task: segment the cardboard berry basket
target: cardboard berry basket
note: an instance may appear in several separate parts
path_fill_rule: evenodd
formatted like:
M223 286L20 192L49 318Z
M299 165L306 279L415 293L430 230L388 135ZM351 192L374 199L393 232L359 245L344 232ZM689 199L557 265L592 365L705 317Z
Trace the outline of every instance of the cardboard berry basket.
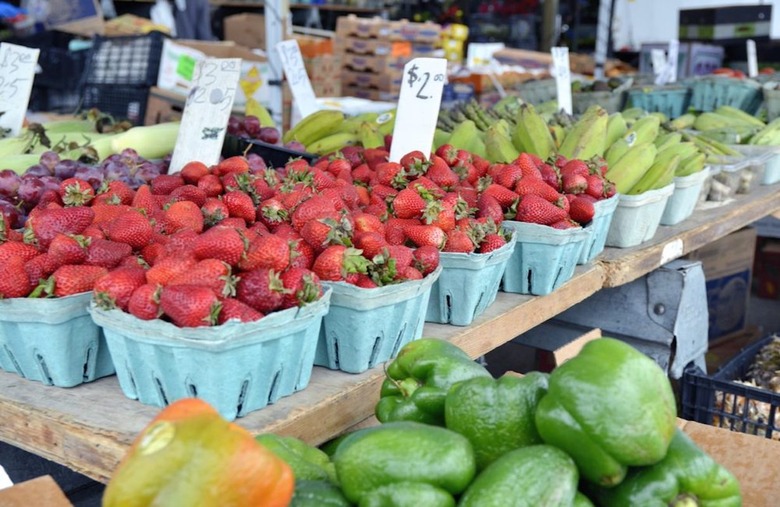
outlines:
M113 374L114 367L101 329L92 322L87 309L93 293L88 292L60 298L13 298L0 300L0 368L28 379L59 387L71 387Z
M488 307L494 302L507 264L515 249L515 234L503 247L488 253L464 253L442 252L440 256L440 264L443 268L438 280L433 284L427 308L426 321L461 326L467 326Z
M443 269L441 265L421 280L407 281L398 284L369 289L342 282L322 282L333 291L330 308L323 321L314 364L351 373L361 373L394 357L405 344L421 337L432 286L438 279Z
M126 396L146 404L162 407L181 398L198 397L212 404L225 419L232 420L264 407L307 386L310 379L322 319L329 307L331 291L327 289L319 300L305 306L272 313L255 322L231 322L215 327L181 328L162 320L144 321L120 310L102 310L92 303L89 312L96 324L102 327L115 365L121 389Z

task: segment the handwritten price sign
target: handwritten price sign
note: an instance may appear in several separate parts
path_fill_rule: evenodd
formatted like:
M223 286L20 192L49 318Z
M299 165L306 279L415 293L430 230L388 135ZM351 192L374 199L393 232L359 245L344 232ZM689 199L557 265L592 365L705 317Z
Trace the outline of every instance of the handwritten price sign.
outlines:
M389 160L397 162L407 153L418 150L427 156L431 151L444 84L446 83L447 63L445 59L437 58L416 58L405 65L404 70L404 85L401 90L398 104L396 120L393 135L393 141Z
M0 133L5 132L12 136L18 135L21 130L28 105L38 58L39 50L7 43L0 43L0 114Z
M551 50L553 61L554 76L556 84L558 107L567 113L572 114L571 76L570 69L569 52L567 47L553 47Z
M299 45L297 40L293 39L280 42L276 45L276 49L280 56L285 75L289 84L296 106L302 117L305 117L315 112L319 109L314 92L305 67Z
M200 161L207 165L216 164L219 160L224 140L226 127L235 97L241 70L241 59L232 58L230 59L205 59L197 63L193 77L193 84L186 101L176 144L170 166L169 172L179 172L186 163L192 161Z

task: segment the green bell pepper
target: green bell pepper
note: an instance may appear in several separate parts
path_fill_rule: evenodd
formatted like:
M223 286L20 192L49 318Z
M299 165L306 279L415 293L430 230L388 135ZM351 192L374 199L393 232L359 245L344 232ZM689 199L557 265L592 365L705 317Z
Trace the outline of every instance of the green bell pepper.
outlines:
M381 486L365 495L359 503L359 507L455 507L455 500L449 492L429 484L417 482L400 482Z
M472 360L464 351L446 341L429 338L423 338L406 344L387 368L386 373L387 377L381 386L380 399L375 410L375 415L380 422L400 421L412 421L443 426L445 398L450 387L457 382L477 377L491 377L486 369Z
M704 452L682 431L677 429L665 458L652 466L631 468L624 481L612 488L593 487L591 497L605 507L631 506L654 507L740 507L742 503L739 483L733 475Z
M579 475L574 461L564 452L554 447L546 445L534 445L508 452L495 461L479 474L460 499L458 507L572 507L577 491Z
M272 434L260 434L254 439L287 463L293 471L296 481L303 480L327 480L336 484L335 468L328 455L319 449L309 445L303 441L294 437L279 436Z
M536 426L544 442L557 447L568 453L576 462L582 476L592 482L607 487L619 484L625 476L628 466L644 466L656 463L664 457L676 427L676 405L671 386L665 374L653 360L622 341L610 338L602 338L587 343L578 355L556 368L550 375L548 391L538 404L535 416Z
M353 504L346 499L340 489L334 484L327 480L300 480L296 477L294 494L289 507L352 507Z
M483 469L505 453L521 447L543 443L535 427L534 414L538 403L547 390L548 374L533 372L521 378L507 375L497 379L482 377L473 378L456 384L448 392L445 402L445 419L446 427L463 435L470 441L474 449L478 471Z
M423 482L442 489L454 495L466 489L476 473L475 459L471 445L464 436L444 428L413 422L401 421L359 430L351 434L341 442L333 458L340 486L347 499L355 503L362 502L367 495L379 487L400 482Z

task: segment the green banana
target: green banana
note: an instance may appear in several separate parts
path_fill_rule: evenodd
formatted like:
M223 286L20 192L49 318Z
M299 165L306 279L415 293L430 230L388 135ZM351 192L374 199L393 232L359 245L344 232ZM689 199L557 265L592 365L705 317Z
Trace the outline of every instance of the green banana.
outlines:
M630 145L641 144L649 142L654 142L659 133L661 121L658 116L652 115L648 115L636 121L629 129L626 135L624 136Z
M358 133L359 130L362 123L367 122L371 123L377 121L375 120L379 117L379 113L372 112L368 113L363 113L355 116L347 117L342 124L341 131L347 132Z
M706 160L706 153L699 152L682 160L675 171L675 177L684 177L698 172L704 169Z
M759 129L758 127L747 125L735 125L730 127L718 128L700 132L699 135L704 138L714 140L721 143L729 145L738 144L746 144L751 137L756 134Z
M646 142L631 147L626 154L621 157L614 165L610 165L605 177L614 183L618 192L625 193L629 191L642 177L651 167L657 154L657 148L652 142Z
M748 126L754 126L753 124L742 120L712 112L704 112L699 115L694 123L694 128L699 131L705 131L743 125Z
M549 128L546 123L531 104L522 104L519 109L517 116L517 124L511 134L511 138L514 145L519 151L534 154L545 160L550 156L555 149L555 142Z
M564 139L566 134L565 129L560 125L556 124L552 124L547 126L554 141L555 150L559 149Z
M364 148L368 149L384 147L384 136L378 132L378 130L373 123L363 122L360 126L358 132L358 138L360 143Z
M493 126L504 136L511 139L512 131L507 121L502 119L495 122Z
M605 109L598 105L589 107L578 121L567 132L559 149L559 153L568 159L580 159L585 160L597 155L603 155L606 148L607 125L609 116Z
M669 121L668 117L665 113L659 112L655 112L649 113L649 116L654 116L658 118L661 124Z
M729 117L744 123L749 124L755 127L762 128L766 125L764 122L752 115L732 106L726 105L722 105L716 108L714 112L722 116Z
M502 132L498 125L489 127L486 133L485 145L486 149L487 160L494 163L506 163L514 161L518 157L520 153L514 146L510 138Z
M627 122L635 121L647 115L647 112L643 108L639 107L632 107L622 111L621 114Z
M487 159L487 151L486 147L485 140L482 136L478 135L472 138L465 149L471 153L480 157Z
M663 134L659 134L654 143L660 152L665 148L673 146L681 142L682 140L682 134L675 132L668 132Z
M742 157L743 155L736 150L722 143L715 140L697 135L692 136L702 144L698 144L701 150L704 145L709 146L709 150L703 150L714 155L722 155L734 157Z
M476 137L478 130L475 123L469 119L457 125L452 132L448 143L454 147L460 149L466 149L472 139Z
M679 165L680 159L679 155L674 155L671 159L667 159L655 161L652 165L639 180L635 185L633 185L627 193L629 195L635 195L643 193L650 190L658 189L670 184L673 180L677 166Z
M606 144L607 148L611 147L616 141L627 133L628 129L625 119L621 113L614 113L609 116L607 124L607 129Z
M772 121L750 139L749 144L754 145L769 145L780 144L780 118L779 118Z
M438 149L441 145L448 144L452 133L437 128L434 132L434 137L433 144L434 150Z
M345 118L342 112L334 110L322 109L304 118L283 135L283 142L297 141L307 147L311 144L318 140L341 132L341 127Z
M319 139L310 144L306 145L306 151L315 154L322 155L334 152L346 146L357 144L360 140L359 136L356 134L348 132L338 132Z
M621 137L611 145L605 154L605 159L607 162L608 167L612 167L614 165L630 150L631 146L625 138L626 137Z
M696 119L696 115L692 113L686 113L669 122L668 123L669 127L675 130L680 130L692 128L694 124Z

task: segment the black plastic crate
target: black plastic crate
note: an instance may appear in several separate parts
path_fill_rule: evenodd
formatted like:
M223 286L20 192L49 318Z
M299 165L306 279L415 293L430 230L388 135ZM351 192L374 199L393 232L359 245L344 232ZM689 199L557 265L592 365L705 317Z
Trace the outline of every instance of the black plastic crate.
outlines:
M279 168L284 166L290 159L301 158L311 163L319 157L313 154L291 150L280 146L270 144L257 140L242 138L230 134L226 134L221 155L228 157L240 155L247 153L254 153L262 157L268 167Z
M72 51L63 48L52 47L41 50L38 61L41 68L41 73L35 75L34 86L62 90L77 90L84 71L89 52L88 50Z
M111 37L95 37L90 52L83 78L83 83L87 85L111 85L144 86L148 87L156 85L158 76L162 52L162 46L165 35L160 32L152 32L146 35Z
M143 124L148 100L149 88L141 86L97 85L93 84L83 85L81 99L81 110L87 110L94 107L103 112L111 114L115 119L120 120L126 119L136 125Z
M38 87L34 87L31 94L28 109L32 111L38 111L51 112L65 114L74 114L78 111L81 100L81 95L79 90L65 90L53 88Z
M681 387L682 407L682 418L739 432L764 436L768 438L780 439L780 394L765 389L737 383L732 381L745 378L755 357L762 347L771 342L776 337L770 336L746 348L711 376L706 375L697 367L689 367L683 374Z

